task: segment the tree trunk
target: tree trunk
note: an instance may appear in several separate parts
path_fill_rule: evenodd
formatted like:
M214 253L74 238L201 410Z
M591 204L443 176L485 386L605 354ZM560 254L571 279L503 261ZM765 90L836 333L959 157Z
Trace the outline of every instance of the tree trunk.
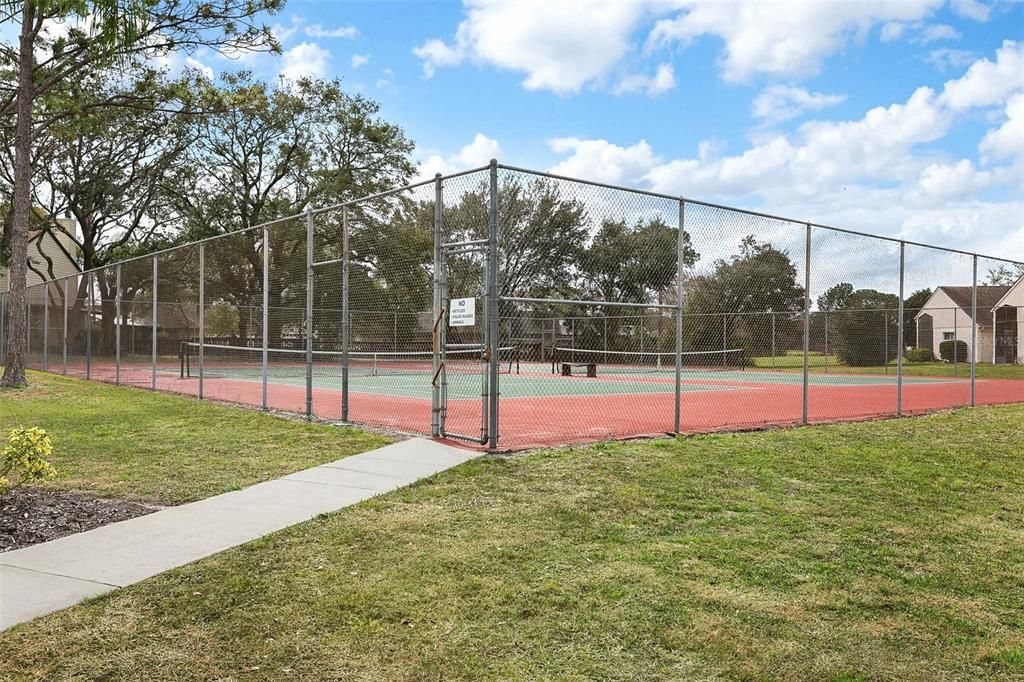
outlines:
M25 347L27 338L26 317L26 285L31 187L32 110L34 93L33 78L34 56L34 2L24 2L19 49L19 76L17 98L13 200L9 281L6 363L0 387L21 387L27 385L25 370Z

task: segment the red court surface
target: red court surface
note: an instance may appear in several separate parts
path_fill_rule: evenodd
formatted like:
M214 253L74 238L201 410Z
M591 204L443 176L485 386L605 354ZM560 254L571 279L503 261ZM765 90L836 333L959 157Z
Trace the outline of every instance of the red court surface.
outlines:
M675 399L673 391L633 393L650 381L662 388L669 379L631 379L629 383L617 382L624 393L501 397L499 449L508 450L667 434L673 431ZM802 384L789 375L783 383L706 379L689 381L681 395L681 433L696 433L751 429L799 424L802 420ZM818 382L836 381L838 385L810 385L808 422L821 423L859 420L896 415L897 391L895 383L845 384L856 377L817 377ZM430 435L431 400L354 391L350 391L350 422L412 433ZM970 405L970 383L965 378L913 377L903 387L903 414L910 415ZM258 382L208 377L204 383L204 398L259 407L263 386ZM980 405L1024 402L1024 371L1020 379L977 379L974 402ZM480 431L481 401L477 398L448 400L448 430L475 436ZM269 409L304 414L306 409L305 386L270 382L267 389ZM335 388L314 388L312 413L321 420L341 419L341 392ZM168 365L160 367L155 385L162 391L198 396L198 379L178 377L177 369ZM148 388L153 377L147 365L121 367L120 383ZM114 368L93 364L89 373L93 380L115 382ZM86 367L72 363L67 374L84 378Z

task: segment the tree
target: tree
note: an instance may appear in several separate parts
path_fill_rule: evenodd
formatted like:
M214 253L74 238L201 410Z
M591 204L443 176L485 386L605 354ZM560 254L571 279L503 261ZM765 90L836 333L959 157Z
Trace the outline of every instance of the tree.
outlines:
M854 291L853 285L849 283L841 283L832 286L823 294L817 298L817 308L822 311L833 311L843 307Z
M0 23L21 20L17 47L0 43L0 61L13 76L0 92L0 119L15 116L12 213L10 237L10 289L8 299L7 362L0 386L25 386L24 355L26 332L26 277L34 143L42 131L58 121L81 113L72 101L63 106L56 95L61 87L96 65L107 63L122 64L134 57L194 49L204 44L219 49L273 49L277 47L270 30L253 18L264 11L277 11L284 0L221 0L216 4L191 0L77 0L73 2L53 2L46 0L0 0ZM66 34L54 37L47 31L55 23L68 27ZM51 97L45 117L36 117L39 101Z
M797 282L797 271L787 252L778 249L767 242L759 242L750 234L741 241L738 253L727 259L716 260L710 273L691 278L686 285L686 325L687 347L696 350L715 350L727 345L739 345L751 352L764 353L771 350L772 324L774 316L777 335L789 334L803 305L804 289Z
M897 310L899 299L896 295L879 292L871 289L862 289L851 292L829 318L830 322L830 347L840 361L849 366L864 366L883 365L894 359L900 351L897 341Z
M1011 265L1003 263L989 270L986 284L991 285L1012 285L1019 279L1024 276L1024 263L1018 263Z
M245 72L224 77L223 85L202 84L200 99L212 115L193 118L192 142L185 154L184 169L168 187L171 204L183 223L182 240L229 235L207 245L207 284L212 300L251 310L263 304L263 233L250 227L296 214L311 207L332 205L405 183L415 170L409 158L413 147L401 128L381 119L375 101L345 93L339 80L305 80L264 84ZM305 316L305 261L306 229L304 217L274 226L270 231L269 328L265 331L274 346L300 326ZM391 269L385 261L414 233L395 233L402 221L418 221L408 199L398 195L350 207L353 294L364 273L385 270L411 277L411 272L397 265ZM314 226L314 249L316 261L340 258L341 210L318 214ZM318 308L338 308L340 298L338 269L316 271L313 291ZM243 339L252 337L252 315L240 314L237 335ZM338 322L328 315L316 315L314 322L320 336Z

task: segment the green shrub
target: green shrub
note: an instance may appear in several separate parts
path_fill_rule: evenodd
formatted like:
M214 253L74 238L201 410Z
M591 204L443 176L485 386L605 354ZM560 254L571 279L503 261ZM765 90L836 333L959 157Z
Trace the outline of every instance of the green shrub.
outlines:
M914 348L906 351L904 357L907 362L915 363L920 362L930 362L934 361L934 355L932 350L927 348Z
M942 360L949 362L969 362L968 344L962 340L947 340L941 342L939 348L939 353Z
M7 443L0 452L0 497L13 488L26 482L52 479L57 472L47 459L52 456L53 446L49 436L44 429L19 427L9 431Z

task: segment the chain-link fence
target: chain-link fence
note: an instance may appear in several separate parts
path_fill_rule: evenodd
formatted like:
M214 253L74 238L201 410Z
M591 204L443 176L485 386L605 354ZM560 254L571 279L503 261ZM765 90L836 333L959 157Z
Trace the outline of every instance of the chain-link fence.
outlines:
M28 288L27 360L33 369L477 443L492 448L511 448L667 433L686 433L910 414L965 405L1024 401L1024 265L669 196L493 164L305 213ZM6 334L6 305L0 305L0 339Z

